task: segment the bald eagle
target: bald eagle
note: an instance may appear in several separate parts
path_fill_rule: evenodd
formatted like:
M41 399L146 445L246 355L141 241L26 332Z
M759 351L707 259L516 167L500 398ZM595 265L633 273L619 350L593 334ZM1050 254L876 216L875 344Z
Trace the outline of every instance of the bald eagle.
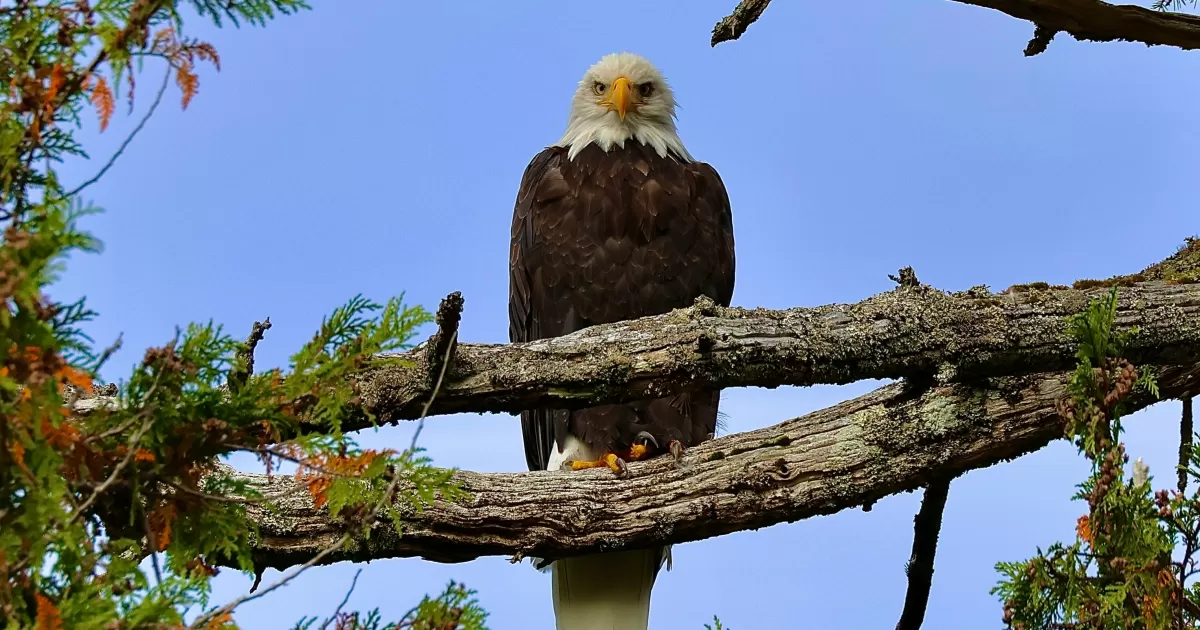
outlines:
M712 166L693 160L676 131L674 94L661 73L647 60L631 53L608 54L586 71L575 92L563 138L536 155L523 173L513 215L510 256L510 340L522 342L563 335L594 325L638 318L689 306L702 294L727 307L734 288L734 242L730 203L723 182ZM712 437L716 427L720 392L716 391L577 410L527 410L520 415L529 470L607 468L621 475L629 461L669 452L677 462L682 450ZM648 620L650 591L669 550L658 548L563 559L551 564L554 607L558 630L645 630Z

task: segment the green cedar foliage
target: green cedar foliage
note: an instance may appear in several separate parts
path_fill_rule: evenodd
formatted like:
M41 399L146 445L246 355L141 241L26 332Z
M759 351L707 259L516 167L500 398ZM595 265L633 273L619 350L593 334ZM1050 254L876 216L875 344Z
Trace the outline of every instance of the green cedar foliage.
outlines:
M197 63L220 64L214 47L182 36L184 11L221 23L263 25L275 16L306 8L301 0L47 0L38 3L22 0L0 5L0 80L6 88L0 100L0 301L0 526L0 625L10 628L85 629L180 628L187 614L198 628L234 627L231 605L216 607L207 600L217 563L253 570L252 531L247 531L246 504L268 501L212 465L222 457L238 451L255 453L271 467L284 459L297 463L315 500L348 523L343 541L361 537L376 519L390 518L399 526L398 506L417 506L435 496L458 496L449 471L437 469L415 447L402 452L362 450L340 430L347 413L358 413L351 375L381 352L408 348L430 314L395 297L381 304L357 296L328 316L312 339L292 356L288 371L251 372L252 348L211 322L189 325L162 347L151 348L120 386L108 386L120 404L84 415L72 412L75 399L92 394L97 373L117 346L99 347L80 328L96 316L83 299L55 303L45 292L63 273L68 255L100 251L100 243L80 227L81 220L100 210L80 198L86 185L68 191L57 178L53 165L68 157L87 157L74 137L84 113L93 110L103 131L113 114L118 90L132 101L138 64L151 56L168 64L186 106L198 91ZM487 619L471 592L453 582L441 595L425 600L394 627L480 630ZM336 627L379 628L378 613L354 616L365 621Z
M1158 397L1157 388L1149 370L1137 370L1120 356L1133 331L1115 336L1116 288L1105 297L1092 303L1087 311L1071 319L1069 329L1078 343L1078 366L1069 383L1069 397L1058 406L1068 435L1092 464L1091 473L1073 498L1085 500L1088 511L1078 519L1073 543L1056 543L1024 562L1001 562L996 567L1004 577L992 591L1004 601L1004 622L1015 630L1061 628L1123 630L1157 630L1195 628L1200 620L1200 590L1188 581L1197 572L1194 556L1200 546L1200 494L1161 490L1154 492L1148 469L1140 460L1133 463L1131 474L1125 475L1129 458L1120 439L1124 402L1132 395ZM1189 478L1200 478L1200 451L1195 440L1184 451L1187 460L1180 463Z

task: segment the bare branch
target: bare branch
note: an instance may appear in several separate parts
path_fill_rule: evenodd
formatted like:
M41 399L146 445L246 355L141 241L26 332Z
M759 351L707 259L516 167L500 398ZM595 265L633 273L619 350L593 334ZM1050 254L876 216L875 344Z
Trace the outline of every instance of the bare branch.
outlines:
M769 4L771 0L742 0L730 15L723 18L714 26L710 45L714 47L720 43L737 39L745 32L748 27L759 19Z
M254 321L250 335L238 350L235 362L229 376L229 383L233 388L243 387L254 371L254 354L258 344L265 337L265 332L271 328L272 324L268 316L263 322Z
M925 489L921 507L914 519L914 539L911 556L906 568L908 580L908 588L901 617L895 630L919 630L923 622L927 607L933 577L937 544L951 480L947 477L934 480Z
M352 580L351 584L344 597L335 610L333 614L322 623L319 630L324 630L339 617L343 608L344 608L355 589L357 581L362 571L361 567L356 572Z
M1042 53L1056 32L1068 33L1078 40L1099 42L1120 41L1140 42L1149 45L1166 45L1188 50L1200 48L1200 16L1154 10L1135 5L1116 5L1098 0L954 0L963 3L992 9L1035 24L1035 35L1024 51L1027 56ZM723 18L713 29L712 44L738 39L750 24L760 17L770 0L743 0L729 17Z
M64 195L64 197L74 196L101 179L115 163L154 114L164 95L173 68L168 61L163 78L152 103L143 117L101 169L91 178L82 183Z
M1033 36L1029 42L1024 52L1024 56L1035 56L1042 53L1046 50L1058 31L1040 24L1036 24Z
M1189 396L1182 399L1182 410L1180 434L1180 444L1178 456L1178 489L1181 494L1187 494L1188 470L1193 444L1194 424L1192 403L1193 399Z
M892 384L851 401L767 428L719 438L687 450L680 470L663 458L629 464L629 477L618 479L606 471L510 473L456 473L454 480L470 497L457 504L438 500L420 510L406 509L402 537L387 523L377 523L369 539L355 541L324 559L328 562L417 556L440 562L461 562L488 555L549 558L691 541L831 513L925 486L929 480L995 464L1041 448L1064 433L1055 402L1064 395L1069 373L993 379L976 387L960 384L940 384L918 395L903 384ZM259 532L256 566L285 567L303 562L341 536L344 525L330 520L325 510L315 510L308 494L294 491L271 512L257 506L246 507ZM1192 395L1200 389L1200 365L1162 369L1157 376L1163 399ZM226 471L261 491L277 494L295 480ZM1131 412L1153 402L1144 396L1130 398Z
M430 411L430 407L437 398L448 371L454 361L454 353L457 347L458 330L464 305L464 301L460 292L455 291L443 299L436 314L437 331L428 342L428 351L425 356L426 362L426 379L434 389L423 408L416 428L411 439L409 451L414 452L420 435L424 426L424 420Z

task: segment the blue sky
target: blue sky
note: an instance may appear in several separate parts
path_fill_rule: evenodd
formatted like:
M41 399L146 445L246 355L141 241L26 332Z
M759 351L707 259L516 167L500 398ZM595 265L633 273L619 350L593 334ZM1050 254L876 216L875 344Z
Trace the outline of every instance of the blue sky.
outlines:
M519 176L532 156L561 135L573 87L586 68L605 53L627 49L647 56L662 69L678 93L681 135L692 153L721 172L734 205L738 266L735 305L775 307L853 302L890 288L889 273L912 264L922 281L950 290L1034 281L1063 282L1136 270L1173 252L1186 236L1200 232L1194 216L1200 56L1134 44L1083 44L1061 35L1041 57L1021 56L1033 26L992 11L950 2L775 3L741 41L708 47L711 26L736 3L732 0L603 4L554 2L316 2L314 10L255 29L216 31L194 21L190 32L218 45L223 71L202 70L200 94L183 113L173 86L158 113L107 176L86 193L108 212L85 223L107 244L105 254L76 258L55 297L87 296L104 317L90 329L101 344L124 332L125 344L107 375L117 378L148 346L169 340L176 325L213 318L239 335L266 315L275 323L259 351L259 366L279 365L312 334L323 315L359 291L378 300L400 293L432 309L451 290L467 298L461 338L474 342L507 341L507 234ZM717 613L730 628L893 628L903 601L916 493L887 498L868 513L854 511L678 546L674 571L660 577L653 598L651 628L698 630ZM1087 467L1068 444L1059 443L1022 459L968 474L951 488L925 628L999 627L1002 608L990 594L996 561L1024 558L1070 534L1083 505L1068 500ZM455 566L404 558L365 564L349 608L376 607L395 617L453 577L477 589L495 629L552 629L548 576L500 557ZM524 470L518 420L502 415L458 415L430 420L421 440L439 464L483 471ZM328 615L342 598L356 567L343 563L311 571L277 594L244 606L236 617L245 628L287 628L302 615ZM726 391L730 432L762 427L867 391L874 382L848 386ZM1162 487L1171 485L1179 403L1163 403L1130 421L1129 452L1148 460ZM90 121L83 138L95 160L64 165L67 185L89 178L135 124L160 79L148 63L135 113L99 135ZM365 446L406 446L411 425L364 433ZM251 579L226 571L216 582L216 599L223 602L244 592Z

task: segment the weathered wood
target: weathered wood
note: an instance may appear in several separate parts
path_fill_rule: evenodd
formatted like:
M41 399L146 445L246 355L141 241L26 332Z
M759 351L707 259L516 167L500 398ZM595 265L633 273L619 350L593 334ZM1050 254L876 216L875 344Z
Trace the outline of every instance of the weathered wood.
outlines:
M504 474L457 473L455 481L472 496L457 504L439 501L421 511L407 511L403 537L381 524L368 540L329 556L328 562L416 556L439 562L459 562L490 555L555 557L667 543L680 543L832 513L925 485L930 479L990 465L1033 451L1063 435L1054 404L1064 393L1066 373L995 379L977 385L938 385L915 397L895 383L853 400L764 429L722 437L687 451L680 471L663 458L630 464L630 476L619 480L606 470ZM341 535L324 511L315 510L306 490L291 477L236 474L267 494L287 494L273 513L251 506L251 516L261 532L257 565L282 568L306 561ZM1200 365L1160 369L1159 382L1163 399L1193 395L1200 390ZM1152 402L1144 398L1130 401L1136 410Z
M1089 290L1024 288L996 294L982 287L950 294L924 285L894 289L854 304L778 310L717 307L710 302L658 316L592 327L567 336L519 344L491 345L458 343L454 363L429 410L429 416L461 412L513 412L536 407L571 407L628 401L714 387L844 384L864 379L927 377L939 372L961 380L1064 370L1074 366L1074 344L1066 333L1066 318L1109 290L1100 286ZM1150 280L1120 289L1116 328L1121 331L1137 326L1141 331L1129 349L1128 358L1138 364L1187 364L1200 357L1200 283L1178 284ZM359 378L362 404L386 424L419 417L432 395L424 346L404 355L412 366L369 367ZM345 431L369 426L364 416L344 423ZM76 403L82 412L107 400L98 397Z
M430 415L463 412L513 412L536 407L573 407L641 399L712 387L842 384L860 380L925 376L950 371L962 378L1055 371L1073 367L1075 345L1066 334L1066 316L1079 312L1106 290L1041 290L996 294L981 290L951 294L925 286L891 291L854 304L782 310L723 308L707 303L660 316L589 328L567 336L522 344L500 345L459 344L455 365L430 408ZM1200 285L1152 282L1121 289L1116 327L1123 330L1136 326L1141 330L1127 354L1136 363L1185 364L1200 356ZM431 393L423 371L396 366L367 371L360 380L363 404L384 423L419 417Z
M1166 45L1188 50L1200 48L1200 16L1174 12L1160 11L1136 5L1118 5L1096 0L954 0L962 3L993 9L1034 24L1039 32L1034 39L1039 45L1026 48L1026 56L1043 52L1055 32L1065 32L1082 41L1121 41L1140 42L1149 45ZM730 15L719 21L713 29L711 45L740 38L751 24L758 20L771 0L742 0Z

